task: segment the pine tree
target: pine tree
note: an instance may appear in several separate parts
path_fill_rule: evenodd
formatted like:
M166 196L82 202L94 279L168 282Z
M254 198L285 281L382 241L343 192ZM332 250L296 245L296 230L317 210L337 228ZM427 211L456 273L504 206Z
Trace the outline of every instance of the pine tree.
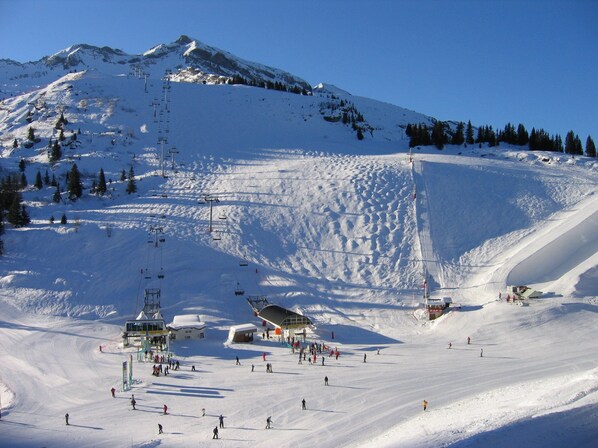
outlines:
M61 157L62 156L61 147L57 140L52 144L52 148L50 154L50 162L54 162L58 161Z
M523 124L519 124L517 130L517 144L521 146L527 145L529 142L529 135Z
M8 210L7 217L7 221L15 227L22 227L21 210L22 210L21 205L22 200L21 195L17 193L14 195L12 203Z
M73 164L70 172L67 186L67 190L69 194L69 199L74 200L82 196L82 192L83 188L82 186L80 174L78 168L76 164Z
M470 120L467 124L465 140L467 144L474 144L474 135L473 128Z
M16 137L13 142L13 148L16 148L14 149L18 148L18 142Z
M460 121L457 125L456 130L452 137L451 143L455 145L461 145L465 142L464 129L464 124Z
M446 142L446 137L444 131L444 123L438 120L434 124L432 131L432 143L439 149L443 149L444 145Z
M120 180L121 182L126 180L126 173L124 169L121 171Z
M28 135L27 137L29 141L34 142L35 140L35 131L33 127L29 127L28 130Z
M24 204L22 204L21 207L21 211L19 219L19 222L20 226L25 226L29 224L31 220L27 211Z
M50 184L50 180L48 172L48 170L45 170L44 181L44 183L46 186Z
M363 140L364 138L363 132L362 132L361 128L358 128L357 131L357 139L359 140Z
M106 193L107 189L106 181L104 172L102 168L101 167L98 177L98 182L96 190L98 194L103 195Z
M565 142L565 153L575 155L583 155L583 150L582 146L581 141L577 135L572 131L568 131Z
M22 174L25 170L25 165L26 167L25 161L22 157L19 162L19 169Z
M587 157L596 157L596 148L591 136L588 136L586 142L585 149L585 153Z
M63 214L61 218L60 222L62 225L66 225L67 223L67 219L66 214L63 213Z
M58 203L61 201L61 193L60 188L57 184L56 187L56 189L53 195L53 202Z
M137 190L135 179L134 171L132 165L129 171L128 185L127 183L126 193L130 194L135 193Z
M40 171L38 170L36 175L34 185L36 189L41 190L43 187L42 177Z

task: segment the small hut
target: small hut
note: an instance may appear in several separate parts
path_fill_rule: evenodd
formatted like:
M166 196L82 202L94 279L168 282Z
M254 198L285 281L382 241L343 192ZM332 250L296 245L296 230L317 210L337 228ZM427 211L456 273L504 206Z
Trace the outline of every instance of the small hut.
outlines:
M452 304L452 299L449 297L444 297L440 299L427 298L424 304L430 320L434 320L444 314L445 310Z
M228 342L233 343L242 343L251 342L254 340L254 336L257 332L257 327L252 324L243 324L241 325L231 326L229 331Z
M185 315L177 315L173 317L173 322L167 325L170 332L170 336L171 340L192 339L201 339L205 338L205 332L206 324L202 322L199 315L193 314L189 314Z

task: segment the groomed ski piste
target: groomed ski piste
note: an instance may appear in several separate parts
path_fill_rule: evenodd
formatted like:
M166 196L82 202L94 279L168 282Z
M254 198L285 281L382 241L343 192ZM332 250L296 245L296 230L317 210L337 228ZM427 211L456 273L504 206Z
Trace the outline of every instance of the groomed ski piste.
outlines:
M33 222L23 229L6 229L0 276L1 422L0 445L15 447L185 447L189 446L282 447L594 446L598 431L597 293L598 289L598 163L588 158L507 148L415 148L411 163L406 141L391 140L392 126L382 124L392 111L365 99L352 99L369 120L388 130L359 142L351 132L322 120L317 111L318 99L243 87L172 85L170 133L178 138L176 169L161 177L151 106L139 80L71 74L48 89L44 98L60 95L62 104L78 105L81 148L73 159L90 176L102 167L113 181L110 196L52 204L52 188L23 194ZM121 392L122 364L132 352L121 345L122 324L140 311L142 288L156 285L139 274L143 268L154 272L163 266L167 276L159 282L166 321L178 314L199 314L207 324L206 340L173 342L171 349L182 367L168 376L152 377L152 362L134 362L134 388ZM340 357L298 364L296 355L276 338L245 344L226 344L229 326L244 323L259 324L244 298L234 294L237 283L250 295L266 295L270 301L308 315L315 324L307 339L340 350ZM450 297L462 306L431 322L420 317L424 271L433 297ZM525 284L545 293L524 307L498 300L510 284ZM43 156L26 150L4 153L3 167L14 169L21 157L28 157L27 178L33 179ZM139 192L127 196L117 173L133 164ZM146 241L151 226L161 226L166 240L159 254ZM206 193L220 199L214 206L214 232L208 233L208 205L199 203ZM211 436L221 414L225 425L216 442ZM48 224L49 215L59 218L64 211L68 225ZM11 109L32 98L14 97ZM272 429L265 429L267 416L272 416ZM117 123L121 132L104 132ZM8 132L8 119L2 118L3 132ZM137 411L129 404L134 393Z

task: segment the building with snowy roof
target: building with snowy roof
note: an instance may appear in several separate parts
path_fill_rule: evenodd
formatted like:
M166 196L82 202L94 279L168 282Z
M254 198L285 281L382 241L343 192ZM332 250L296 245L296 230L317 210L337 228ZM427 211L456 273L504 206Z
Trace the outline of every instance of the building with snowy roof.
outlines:
M195 314L187 314L185 315L177 315L173 317L173 322L167 325L170 335L171 340L192 339L201 339L205 338L206 323L202 322L199 315Z
M243 324L239 325L231 326L230 328L227 342L232 343L238 343L251 342L254 340L254 336L258 330L256 326L252 324Z

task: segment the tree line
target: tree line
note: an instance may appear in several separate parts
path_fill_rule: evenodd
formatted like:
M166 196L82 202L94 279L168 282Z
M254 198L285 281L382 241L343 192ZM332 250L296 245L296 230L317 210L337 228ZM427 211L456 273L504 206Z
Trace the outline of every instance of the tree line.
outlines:
M491 126L479 126L476 133L470 121L466 125L462 122L457 123L454 129L446 122L436 120L432 126L423 123L407 125L405 131L410 140L410 147L435 145L440 150L447 144L462 145L486 144L490 147L499 146L502 142L515 146L526 146L531 150L562 152L573 155L585 155L589 157L596 157L596 148L591 136L586 137L585 150L578 135L571 131L567 133L564 144L559 134L551 135L543 129L532 128L529 133L524 125L520 124L516 127L508 122L503 129L495 131Z

